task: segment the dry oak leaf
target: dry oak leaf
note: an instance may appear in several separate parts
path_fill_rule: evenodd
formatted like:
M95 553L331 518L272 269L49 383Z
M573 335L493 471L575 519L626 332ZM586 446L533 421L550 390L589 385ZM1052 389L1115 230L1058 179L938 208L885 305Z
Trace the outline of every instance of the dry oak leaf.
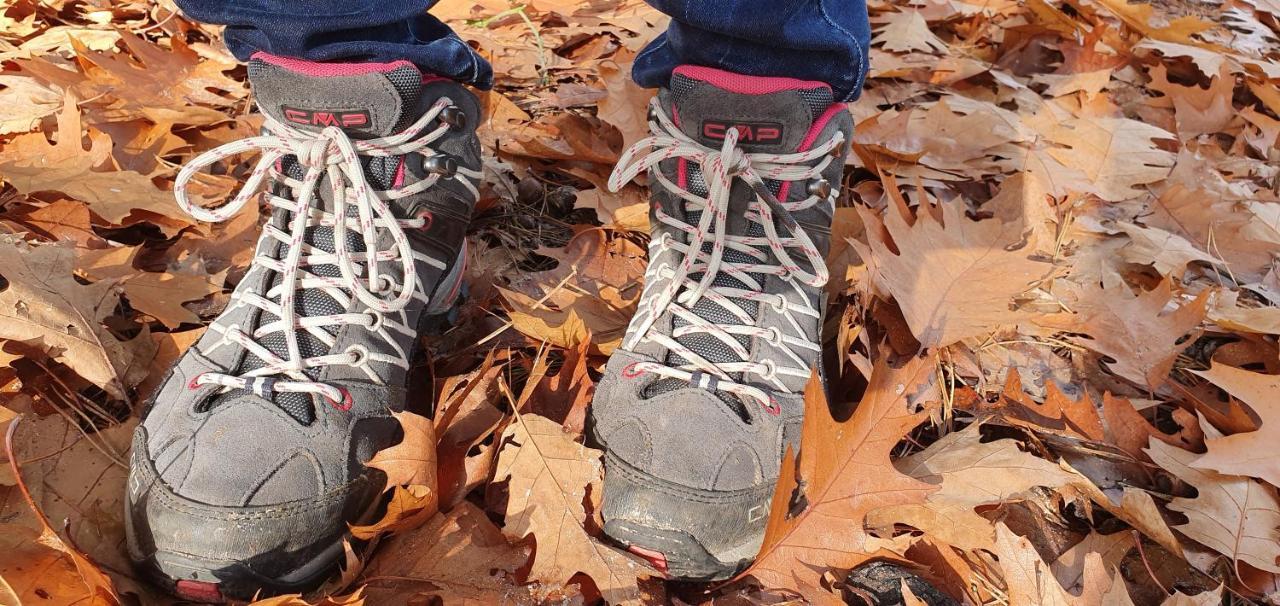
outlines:
M1193 467L1215 471L1222 474L1249 476L1261 479L1275 486L1280 486L1280 457L1276 457L1276 446L1280 441L1280 377L1251 372L1220 364L1215 364L1208 370L1194 372L1248 405L1262 422L1260 428L1256 431L1208 439L1206 443L1209 452L1192 463Z
M119 298L112 284L104 282L87 285L80 284L73 276L75 249L67 245L28 245L18 237L0 236L0 274L8 285L0 294L0 338L22 341L38 340L45 346L58 350L54 357L119 400L125 398L125 390L143 378L146 372L145 361L137 359L138 342L120 342L102 325L103 320L115 311Z
M1232 102L1236 80L1228 67L1224 65L1212 77L1208 89L1197 86L1184 86L1170 82L1164 64L1159 64L1150 70L1151 82L1148 87L1163 94L1171 101L1174 108L1177 132L1184 141L1198 135L1214 133L1225 130L1238 113Z
M761 581L767 587L793 590L813 599L836 600L835 596L818 588L821 576L829 568L851 569L881 553L863 524L869 512L883 508L923 502L937 488L903 474L893 467L889 454L906 433L929 417L929 412L919 410L937 400L935 359L931 357L913 357L896 368L881 358L873 368L864 397L848 421L835 421L815 372L805 390L806 409L799 456L789 451L783 462L773 499L762 547L754 564L744 573ZM793 512L793 494L806 504L801 511Z
M5 74L0 76L0 106L6 108L0 119L0 135L28 132L37 127L43 118L55 113L61 105L62 97L56 90L43 86L36 80L26 76Z
M895 506L870 512L866 523L872 527L885 527L896 523L909 525L957 548L966 550L993 549L995 540L994 529L989 520L975 513L975 507L1017 500L1023 493L1040 486L1054 488L1069 485L1079 480L1079 476L1055 464L1020 450L1015 440L1006 439L983 443L979 424L975 423L962 431L949 434L926 449L894 463L899 471L918 480L939 486L924 503Z
M868 243L850 242L865 262L878 289L896 299L913 334L927 348L946 346L966 338L986 336L999 327L1031 317L1031 313L1011 309L1014 299L1048 277L1055 268L1050 264L1029 258L1036 246L1024 238L1024 225L996 220L974 221L965 217L961 204L944 202L920 207L912 225L911 212L899 196L881 219L873 210L857 207L867 227Z
M494 482L509 481L509 497L505 514L504 533L517 540L534 537L536 550L528 575L530 579L554 585L564 585L578 572L588 575L609 604L639 600L638 579L656 575L655 571L591 536L585 528L587 513L585 506L589 486L593 494L599 494L602 464L600 451L576 443L560 424L541 416L519 413L503 435L503 447L499 454Z
M1119 569L1109 576L1106 569L1115 567L1108 565L1101 553L1085 553L1078 580L1082 587L1077 596L1062 587L1053 573L1054 567L1043 561L1030 540L1014 533L1002 521L996 524L996 547L992 552L998 557L1006 588L1008 604L1015 605L1056 606L1134 606Z
M75 98L67 95L62 111L57 114L57 144L50 145L43 132L30 133L14 137L0 151L0 176L20 192L26 194L47 191L55 191L88 203L90 210L112 224L121 224L136 208L169 217L181 216L172 195L155 187L148 177L137 172L112 170L109 158L113 143L107 134L94 130L89 131L91 146L87 151L83 146L81 117Z
M1257 569L1280 574L1280 503L1273 488L1247 477L1223 474L1191 467L1200 455L1174 447L1154 439L1146 452L1153 462L1196 488L1199 494L1194 498L1177 497L1170 502L1169 509L1185 514L1189 523L1174 528L1192 539L1236 561L1242 561Z
M428 488L432 493L436 493L436 471L437 467L436 450L437 443L434 425L430 419L407 411L392 412L392 416L399 422L404 437L399 443L378 452L366 465L384 472L387 476L386 489L396 486L422 486Z
M1074 342L1113 359L1107 366L1110 371L1135 383L1154 389L1163 384L1173 366L1175 358L1185 347L1182 338L1195 331L1205 317L1209 291L1169 312L1163 311L1173 298L1170 282L1165 279L1153 289L1131 296L1125 287L1107 288L1093 284L1074 287L1074 299L1066 306L1074 311L1074 315L1061 315L1037 319L1039 323L1063 330L1087 334L1090 338L1072 338Z
M917 10L908 10L900 12L892 12L883 18L884 25L876 30L877 35L870 43L874 45L880 45L886 50L896 52L905 52L918 51L935 54L945 53L948 49L946 44L931 31L923 15Z
M102 606L116 603L92 590L85 583L72 560L66 554L39 541L40 533L16 524L0 524L0 551L5 554L0 560L0 604L37 604L51 606Z
M622 134L624 146L628 147L637 141L649 135L647 109L649 101L654 95L654 91L635 84L631 77L631 64L619 65L619 60L626 61L631 53L616 56L599 64L597 70L606 88L607 94L598 103L598 118L615 127Z
M249 606L363 606L366 602L363 587L350 594L339 596L326 596L313 601L309 601L299 594L290 594L266 598L252 602Z
M1012 532L1003 522L998 522L995 529L996 543L993 553L998 557L1000 568L1003 573L1009 604L1045 606L1071 606L1076 602L1071 595L1061 587L1052 572L1049 564L1043 561L1029 540Z
M1156 8L1151 4L1142 2L1131 4L1124 0L1096 0L1096 2L1111 11L1127 25L1147 38L1168 42L1201 46L1221 50L1214 46L1196 41L1190 37L1216 27L1213 23L1205 21L1193 15L1186 15L1163 25L1153 25L1151 21Z
M1088 191L1108 201L1126 200L1143 194L1136 186L1157 182L1168 176L1175 163L1175 154L1158 148L1154 143L1155 139L1177 139L1172 133L1142 122L1121 118L1080 117L1056 124L1046 133L1049 139L1065 148L1049 149L1047 153L1064 165L1082 171L1089 182Z
M378 555L365 570L361 580L370 599L380 605L397 606L420 603L426 596L439 596L448 604L476 604L521 603L522 594L516 585L515 572L528 561L528 549L513 546L479 508L464 500L448 513L438 513L421 528L391 538L381 545Z
M221 292L226 272L214 275L200 275L189 273L140 272L124 280L121 285L131 305L135 308L155 318L168 328L173 329L185 324L201 324L201 317L181 305L186 302L200 300L213 293Z

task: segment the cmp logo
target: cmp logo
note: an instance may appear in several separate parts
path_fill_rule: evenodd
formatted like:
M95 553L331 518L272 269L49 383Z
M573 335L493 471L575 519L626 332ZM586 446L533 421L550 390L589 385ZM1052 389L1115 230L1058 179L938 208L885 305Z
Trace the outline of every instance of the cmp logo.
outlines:
M783 137L783 125L775 122L731 122L720 120L704 120L702 124L702 135L707 138L715 140L723 140L730 130L737 130L739 135L739 141L745 143L768 144L781 142Z
M286 120L293 123L310 126L336 126L342 128L361 128L368 127L371 123L371 114L366 110L309 110L282 106L282 111Z

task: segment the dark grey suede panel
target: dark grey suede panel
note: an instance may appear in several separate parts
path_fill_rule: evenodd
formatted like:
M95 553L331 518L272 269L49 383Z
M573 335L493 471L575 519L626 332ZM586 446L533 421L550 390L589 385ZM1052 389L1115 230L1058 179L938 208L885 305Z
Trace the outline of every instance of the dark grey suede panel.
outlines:
M406 107L402 92L395 87L386 73L374 72L359 75L318 77L300 74L255 58L250 66L250 82L260 109L278 121L299 128L311 130L322 130L324 125L304 126L287 119L285 114L286 108L335 113L368 112L369 124L350 131L370 136L384 136L392 134L401 126L402 116L411 109Z

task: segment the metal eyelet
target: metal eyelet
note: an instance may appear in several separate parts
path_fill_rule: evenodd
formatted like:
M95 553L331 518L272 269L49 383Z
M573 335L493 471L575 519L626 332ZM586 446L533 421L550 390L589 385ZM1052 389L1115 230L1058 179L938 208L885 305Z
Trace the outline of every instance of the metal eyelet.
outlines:
M807 194L826 200L829 197L832 191L832 185L827 179L818 179L809 183L807 187Z
M428 230L432 225L434 220L434 216L432 212L428 210L423 210L417 214L417 218L425 222L417 229L424 231Z
M465 112L456 106L451 106L443 109L439 114L439 119L442 123L446 124L455 129L463 129L467 124L467 117Z
M203 386L199 383L200 378L204 376L205 373L199 373L190 380L188 384L188 389L193 390L198 389Z
M424 162L424 169L431 173L439 175L444 178L450 178L456 175L457 169L457 161L449 155L438 154L426 158Z
M621 371L621 375L625 378L629 379L633 379L644 374L645 371L637 369L639 362L632 362L624 367Z

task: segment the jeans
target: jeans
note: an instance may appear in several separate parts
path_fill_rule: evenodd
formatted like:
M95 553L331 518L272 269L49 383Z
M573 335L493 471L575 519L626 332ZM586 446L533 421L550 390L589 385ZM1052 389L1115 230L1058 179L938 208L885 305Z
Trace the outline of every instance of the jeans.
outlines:
M646 0L672 18L668 31L656 38L636 57L632 77L643 87L665 86L673 69L682 64L703 65L754 76L775 76L821 81L831 85L838 100L853 100L859 93L868 70L869 25L865 0ZM186 15L196 20L226 25L225 38L228 49L242 61L257 51L315 61L352 60L389 61L406 58L428 72L487 89L493 81L492 68L442 22L426 12L437 0L176 0Z

